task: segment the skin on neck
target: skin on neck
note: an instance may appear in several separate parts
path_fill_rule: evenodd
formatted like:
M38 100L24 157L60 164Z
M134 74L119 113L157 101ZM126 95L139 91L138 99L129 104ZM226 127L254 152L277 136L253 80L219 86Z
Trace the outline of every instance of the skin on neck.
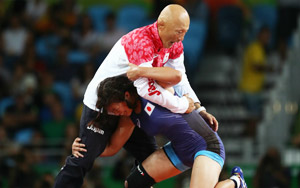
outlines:
M169 48L174 44L172 43L183 41L185 35L189 28L190 20L189 16L187 12L182 6L174 4L173 4L166 6L161 12L157 20L158 28L158 32L164 48Z
M135 113L137 114L141 113L141 102L138 98L136 102L137 102L137 105L135 109L134 110Z

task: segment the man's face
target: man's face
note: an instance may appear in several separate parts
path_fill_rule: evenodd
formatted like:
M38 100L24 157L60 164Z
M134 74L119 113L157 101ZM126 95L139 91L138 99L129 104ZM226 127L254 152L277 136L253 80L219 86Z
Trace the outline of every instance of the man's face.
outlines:
M162 41L164 49L165 48L170 48L174 43L178 42L183 41L185 35L189 28L189 19L188 21L182 22L183 21L178 21L170 23L165 23L165 25L159 29L159 34Z

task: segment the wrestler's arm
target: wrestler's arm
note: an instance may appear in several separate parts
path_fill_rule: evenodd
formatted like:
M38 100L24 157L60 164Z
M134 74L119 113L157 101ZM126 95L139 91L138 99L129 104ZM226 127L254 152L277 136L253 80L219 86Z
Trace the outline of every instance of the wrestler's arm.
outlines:
M111 156L115 155L123 146L127 141L131 135L133 131L135 126L134 125L130 118L131 117L121 116L120 119L118 126L114 133L112 135L110 139L110 141L107 145L105 149L101 154L100 156L102 157Z
M127 141L131 135L134 129L134 125L129 117L121 116L120 119L118 126L114 133L112 135L109 142L106 147L104 151L99 155L103 157L115 155L123 146ZM84 148L85 146L84 144L80 143L81 138L76 138L73 143L72 146L72 153L76 158L83 157L85 156L79 152L86 152L88 151Z

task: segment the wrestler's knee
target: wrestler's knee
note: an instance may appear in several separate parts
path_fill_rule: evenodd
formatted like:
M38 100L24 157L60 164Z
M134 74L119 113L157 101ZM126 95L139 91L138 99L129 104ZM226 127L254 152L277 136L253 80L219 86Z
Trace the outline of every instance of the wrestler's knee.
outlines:
M154 179L150 176L148 174L145 170L141 164L134 169L126 179L124 184L125 188L148 188L155 184L155 183Z

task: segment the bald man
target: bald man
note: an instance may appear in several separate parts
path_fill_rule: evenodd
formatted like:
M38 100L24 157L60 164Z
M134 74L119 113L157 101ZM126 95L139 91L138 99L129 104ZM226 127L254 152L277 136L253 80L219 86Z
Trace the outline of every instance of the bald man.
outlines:
M124 74L127 74L130 79L134 80L134 84L140 96L152 102L160 105L175 113L189 113L196 108L197 112L211 125L215 131L218 127L218 122L211 114L207 113L204 107L200 105L200 102L190 85L185 72L182 40L189 28L190 20L187 11L182 7L178 5L169 5L162 10L158 18L157 22L147 26L133 30L119 39L104 60L86 89L83 101L84 105L80 123L80 134L81 142L86 149L83 158L77 158L72 155L67 157L65 164L57 176L54 187L81 187L85 175L92 167L94 160L99 156L109 156L114 155L116 150L113 140L117 140L128 139L124 134L124 130L133 131L132 135L124 146L124 148L136 158L139 163L143 161L152 153L157 149L157 146L154 137L148 136L139 128L132 130L124 125L125 121L119 120L119 118L109 115L97 116L99 110L97 107L97 88L99 83L106 78ZM99 118L104 121L100 126L94 125L89 123L95 118ZM163 88L174 85L175 95ZM120 139L110 139L116 137Z

